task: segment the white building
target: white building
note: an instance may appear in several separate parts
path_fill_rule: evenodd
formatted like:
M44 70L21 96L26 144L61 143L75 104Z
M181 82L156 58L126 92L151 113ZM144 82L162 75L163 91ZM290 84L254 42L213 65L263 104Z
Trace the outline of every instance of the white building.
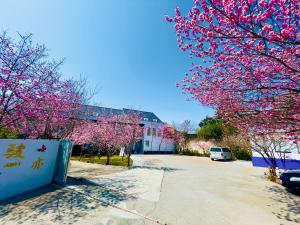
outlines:
M141 117L141 124L144 128L144 135L143 139L138 142L134 145L133 153L137 154L172 153L175 151L176 147L175 143L172 142L172 140L163 140L160 132L160 128L165 124L152 112L149 112L137 110L128 109L122 108L124 109L115 109L95 106L87 105L83 105L80 110L81 112L79 116L80 119L89 120L96 120L100 116L112 114L118 115L131 113L133 112L138 113Z
M142 153L146 154L157 153L170 153L174 152L176 147L174 142L171 141L173 140L163 140L162 136L161 135L160 128L165 124L159 119L153 118L153 116L156 117L156 115L152 113L147 112L143 112L149 117L143 117L142 122L140 123L144 124L144 136L143 140L140 141L141 146L142 145L140 149L136 148L134 148L134 153ZM148 115L152 114L152 116Z

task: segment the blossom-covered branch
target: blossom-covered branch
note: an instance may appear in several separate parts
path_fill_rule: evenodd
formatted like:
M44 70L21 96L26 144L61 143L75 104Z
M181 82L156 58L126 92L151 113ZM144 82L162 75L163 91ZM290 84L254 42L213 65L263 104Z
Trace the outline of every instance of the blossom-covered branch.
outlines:
M71 80L63 80L59 70L62 61L49 60L47 56L47 49L42 45L34 45L31 40L31 35L19 36L19 42L9 38L5 32L0 35L0 126L16 130L28 137L36 137L59 138L60 133L54 133L54 130L61 132L66 126L69 121L70 116L81 103L81 96L78 87L78 82Z
M194 64L187 75L178 86L205 105L211 106L217 109L218 114L246 132L250 132L254 126L257 133L280 133L296 141L299 139L300 131L300 22L300 2L295 0L261 0L257 1L249 0L236 1L232 0L225 1L217 0L194 0L194 7L183 17L179 8L176 9L176 16L165 18L170 22L174 22L178 38L178 47L184 51L189 50L190 56L200 59L200 63Z

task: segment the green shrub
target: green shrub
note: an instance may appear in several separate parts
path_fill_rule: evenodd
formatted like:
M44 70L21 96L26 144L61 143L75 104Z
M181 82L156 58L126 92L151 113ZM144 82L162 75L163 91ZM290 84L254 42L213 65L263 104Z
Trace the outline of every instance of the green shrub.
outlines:
M228 135L223 138L223 140L217 145L228 147L232 152L236 159L243 160L251 160L252 155L250 142L248 141L246 137L240 134L235 134L233 135Z
M210 140L221 141L225 136L230 135L236 134L238 131L232 126L224 123L222 119L218 117L210 118L207 117L199 123L199 127L200 127L197 131L197 136L200 140L204 140L206 141Z
M235 158L241 160L251 160L252 156L251 147L250 143L247 137L239 132L238 130L229 124L225 123L221 118L216 117L214 118L206 118L199 123L200 127L197 132L198 138L202 140L210 140L217 146L228 147L232 152Z
M19 138L20 134L16 131L10 130L4 127L0 128L0 138L3 139L15 139Z
M209 140L213 139L217 140L221 140L221 139L223 135L223 129L221 124L220 123L216 123L214 124L210 124L205 126L201 128L197 131L197 135L200 140Z
M232 151L234 156L235 156L236 159L243 160L251 160L252 156L251 151L243 149L238 149L240 150L236 150Z

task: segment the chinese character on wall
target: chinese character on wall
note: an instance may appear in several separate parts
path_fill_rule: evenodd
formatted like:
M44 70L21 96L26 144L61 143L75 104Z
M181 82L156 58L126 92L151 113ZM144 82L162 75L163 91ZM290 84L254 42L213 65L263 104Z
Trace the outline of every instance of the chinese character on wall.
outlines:
M34 163L33 161L32 168L32 169L36 169L35 170L39 169L43 166L44 162L44 159L43 159L39 157Z
M20 145L16 147L16 144L10 144L9 147L4 155L5 158L8 159L13 158L17 158L24 159L25 157L23 156L23 152L25 148L25 145L24 144L20 144Z
M16 144L10 144L7 150L4 155L5 158L8 159L25 159L24 154L23 156L24 149L27 147L23 144L21 144L17 146ZM16 167L21 165L21 163L20 161L16 161L14 162L9 162L4 165L3 168L9 168Z

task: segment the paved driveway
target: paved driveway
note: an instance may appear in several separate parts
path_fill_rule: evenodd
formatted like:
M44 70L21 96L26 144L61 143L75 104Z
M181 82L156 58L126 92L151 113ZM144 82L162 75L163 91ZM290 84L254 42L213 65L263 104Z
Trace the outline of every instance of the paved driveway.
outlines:
M25 196L21 196L5 204L0 206L0 224L14 224L18 223L29 224L93 224L104 225L133 224L137 225L144 224L203 225L209 224L214 225L235 224L242 225L247 224L251 225L260 224L295 224L300 223L300 197L289 194L280 186L265 180L263 176L264 169L253 168L250 163L238 161L232 162L223 162L211 161L207 158L166 155L153 155L149 156L134 156L134 169L128 170L124 168L103 166L72 161L72 165L69 174L72 178L68 180L67 187L48 187L48 190L40 190Z
M235 224L239 225L246 224L252 225L257 224L295 224L300 223L300 197L289 194L279 185L273 183L266 180L263 175L265 169L261 168L253 168L249 162L237 161L232 162L212 161L208 158L204 158L184 156L171 156L164 155L160 156L148 156L136 157L148 167L152 167L163 169L164 173L161 188L161 192L159 200L150 211L144 210L143 213L149 215L169 224L174 224L183 225L187 224L202 225L209 224L214 225ZM138 209L144 209L145 202L134 203L132 207Z

